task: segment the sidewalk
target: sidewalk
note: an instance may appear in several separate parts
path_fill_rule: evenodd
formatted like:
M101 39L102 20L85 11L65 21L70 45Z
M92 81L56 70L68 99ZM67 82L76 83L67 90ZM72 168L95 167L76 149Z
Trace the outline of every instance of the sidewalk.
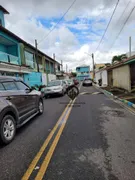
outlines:
M95 84L94 85L95 87L101 90L104 94L108 94L109 95L115 99L116 99L125 104L131 108L135 111L135 92L131 93L130 93L123 89L114 87L113 88L105 87L100 87L99 85Z

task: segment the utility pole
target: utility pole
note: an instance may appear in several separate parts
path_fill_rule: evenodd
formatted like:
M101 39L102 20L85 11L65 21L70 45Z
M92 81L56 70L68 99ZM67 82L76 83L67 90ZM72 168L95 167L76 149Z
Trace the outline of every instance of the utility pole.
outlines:
M66 63L66 74L68 71L68 65Z
M37 47L38 43L37 45L37 40L35 38L35 42L36 54L36 58L37 70L39 73L39 69L38 56L38 51Z
M61 59L61 69L63 72L63 61Z
M129 57L131 57L131 35L129 38Z
M92 52L92 56L93 66L93 81L95 76L95 72L94 61L94 54Z
M88 55L91 57L92 57L93 70L93 79L94 81L95 73L94 60L94 54L92 54L94 53L90 54L86 52L84 53Z
M53 53L53 58L55 61L55 53Z

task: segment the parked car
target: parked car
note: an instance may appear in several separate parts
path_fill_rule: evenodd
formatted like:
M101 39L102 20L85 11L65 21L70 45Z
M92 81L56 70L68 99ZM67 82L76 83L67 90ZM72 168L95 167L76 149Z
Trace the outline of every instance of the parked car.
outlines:
M59 95L64 96L64 95L66 92L67 85L65 81L63 80L57 80L49 82L46 88L45 89L45 96L44 94L45 98L49 98L47 97L54 95Z
M88 79L84 79L83 84L81 85L86 86L92 86L92 81L89 77Z
M44 110L43 97L42 99L41 92L32 89L22 81L12 77L0 76L0 142L7 144L11 142L14 138L16 133L16 128L17 128L23 125L27 122L32 118L38 114L42 114Z
M68 80L63 80L65 84L67 90L68 86L69 88Z
M73 79L74 85L78 85L79 83L80 82L76 79Z
M74 85L74 83L72 79L69 79L67 80L68 86Z

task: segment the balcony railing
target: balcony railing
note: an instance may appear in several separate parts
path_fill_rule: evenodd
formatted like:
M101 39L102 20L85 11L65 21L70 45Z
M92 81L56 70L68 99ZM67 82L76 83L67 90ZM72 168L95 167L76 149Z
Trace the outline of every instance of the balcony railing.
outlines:
M0 53L0 61L3 62L10 63L18 65L19 63L19 58L10 54L5 53L1 52Z

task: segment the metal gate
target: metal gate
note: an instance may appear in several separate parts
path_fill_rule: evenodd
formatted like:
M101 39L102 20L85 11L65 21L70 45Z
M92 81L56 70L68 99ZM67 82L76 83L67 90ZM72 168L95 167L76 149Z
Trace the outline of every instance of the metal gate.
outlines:
M131 89L135 88L135 64L131 64L130 66L131 80Z

